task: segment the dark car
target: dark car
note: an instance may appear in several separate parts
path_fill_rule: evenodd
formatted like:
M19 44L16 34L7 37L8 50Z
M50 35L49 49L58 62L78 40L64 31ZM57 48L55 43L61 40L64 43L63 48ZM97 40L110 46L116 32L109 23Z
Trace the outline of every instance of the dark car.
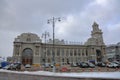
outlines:
M79 66L79 67L84 68L88 68L89 67L87 63L83 62L81 62Z
M106 66L105 63L101 62L99 62L98 61L97 66L101 67L105 67Z
M87 63L90 68L95 68L95 65L93 63L89 62Z
M15 70L20 70L21 68L21 63L15 63L12 65L12 69Z

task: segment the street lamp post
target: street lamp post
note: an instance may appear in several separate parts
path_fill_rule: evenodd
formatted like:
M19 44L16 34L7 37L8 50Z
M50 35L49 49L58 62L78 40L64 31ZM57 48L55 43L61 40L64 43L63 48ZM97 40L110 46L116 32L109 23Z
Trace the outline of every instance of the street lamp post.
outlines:
M54 73L56 69L55 64L55 53L54 48L55 40L54 42L55 36L55 30L54 32L55 28L54 30L55 26L55 22L58 21L60 22L61 20L62 19L53 17L52 19L48 19L48 24L51 23L52 23L53 31L53 49L52 53L53 59L52 57L53 67L53 71Z
M43 54L44 53L43 57L44 55L43 63L44 61L44 71L45 69L46 57L46 38L49 37L49 32L45 31L42 35L42 39L43 37L45 41L44 44L45 42L44 50Z

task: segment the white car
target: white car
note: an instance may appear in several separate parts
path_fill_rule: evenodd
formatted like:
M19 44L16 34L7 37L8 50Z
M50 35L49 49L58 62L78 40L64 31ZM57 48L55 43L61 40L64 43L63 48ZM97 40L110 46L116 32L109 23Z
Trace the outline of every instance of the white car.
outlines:
M49 63L45 63L45 67L48 68L50 67L50 64Z
M31 68L31 65L30 64L26 64L25 67L26 68Z
M71 67L77 67L77 64L75 63L71 63Z
M118 64L114 63L109 63L108 62L107 67L111 68L115 68L118 67Z

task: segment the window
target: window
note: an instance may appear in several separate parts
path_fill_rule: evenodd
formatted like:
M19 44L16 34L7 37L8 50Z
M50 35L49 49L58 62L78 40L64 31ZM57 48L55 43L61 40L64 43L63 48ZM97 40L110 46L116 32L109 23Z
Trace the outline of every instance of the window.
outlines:
M61 49L57 48L57 56L60 56L60 50Z
M26 41L31 41L31 38L27 38Z
M69 59L67 57L67 64L69 64Z
M73 56L73 52L71 48L70 52L70 56Z
M80 56L80 52L79 51L78 56Z
M66 49L66 55L68 58L69 54L68 56L69 52L68 54L68 49Z
M77 53L75 52L78 50L74 49L74 55L75 57Z
M86 49L86 56L88 56L88 51Z
M61 49L62 55L63 57L64 55L64 49Z
M82 53L82 56L84 56L84 53Z
M47 49L47 56L50 56L50 49Z
M80 56L80 48L78 51L78 56Z
M22 54L23 57L32 58L33 53L32 55L33 51L31 49L27 48L26 50L25 48Z
M64 58L62 58L62 64L64 64Z
M84 49L82 49L82 56L84 56Z

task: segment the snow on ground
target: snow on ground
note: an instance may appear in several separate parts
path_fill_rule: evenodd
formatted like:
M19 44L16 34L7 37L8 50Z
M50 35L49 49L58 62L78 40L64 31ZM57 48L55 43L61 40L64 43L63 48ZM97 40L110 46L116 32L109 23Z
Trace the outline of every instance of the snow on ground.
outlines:
M57 71L57 73L45 71L33 71L31 72L27 71L19 72L21 71L17 72L19 71L13 71L5 70L1 69L0 72L4 72L13 73L24 74L37 75L41 75L50 76L54 76L67 77L72 77L83 78L81 77L85 78L83 77L88 78L111 78L120 79L120 72L88 72L74 73L58 73Z

